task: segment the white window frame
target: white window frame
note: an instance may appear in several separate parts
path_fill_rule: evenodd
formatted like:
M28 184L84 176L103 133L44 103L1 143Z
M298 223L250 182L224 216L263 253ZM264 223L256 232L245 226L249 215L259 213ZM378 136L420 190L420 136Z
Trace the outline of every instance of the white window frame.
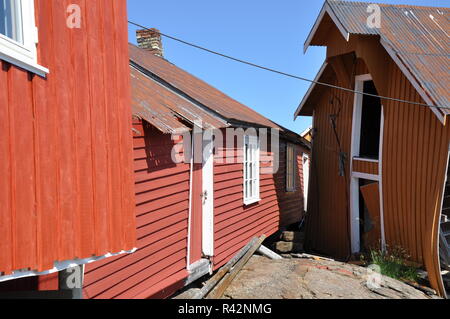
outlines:
M22 44L0 33L0 59L10 63L35 74L44 77L49 73L48 69L38 64L37 59L37 50L36 46L38 42L38 34L35 19L34 0L16 0L21 2L20 9L21 7L22 23Z
M259 141L257 136L249 135L244 135L243 150L243 177L244 201L244 205L250 205L256 203L260 201L260 148Z
M296 149L294 144L288 143L287 142L286 149L286 191L289 192L295 192L297 189L297 181L296 183L297 169L298 165L296 159ZM291 164L290 166L290 162L292 162Z
M366 161L378 162L381 155L380 153L378 159L373 159L365 158L360 156L360 146L362 118L363 100L364 96L361 94L355 94L353 112L352 137L351 145L352 153L352 159L356 159ZM355 77L355 91L360 92L364 92L364 83L368 81L373 81L372 75L368 74L360 75ZM383 128L380 124L380 146L382 143L381 139L383 132ZM381 105L381 109L383 109L383 105ZM381 119L381 125L383 122Z

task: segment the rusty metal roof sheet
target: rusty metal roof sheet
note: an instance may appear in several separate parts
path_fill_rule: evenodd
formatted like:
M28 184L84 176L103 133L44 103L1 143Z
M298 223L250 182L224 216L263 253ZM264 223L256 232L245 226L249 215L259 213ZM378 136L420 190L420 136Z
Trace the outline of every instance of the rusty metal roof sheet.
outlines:
M449 70L450 66L449 59L450 54L449 45L449 37L450 23L448 17L449 12L448 8L379 4L381 11L381 28L370 28L366 22L370 14L367 11L369 3L334 0L327 0L322 11L327 12L347 39L349 34L358 34L379 36L381 42L396 63L401 64L402 72L409 72L424 92L422 96L429 105L435 105L450 107L449 90ZM321 22L320 17L304 47L314 45L313 36L317 26ZM442 110L443 114L450 114L450 110Z
M252 109L238 102L212 86L185 71L162 58L156 56L131 44L130 43L129 48L131 61L155 75L193 99L206 107L215 114L230 122L236 121L268 127L277 128L283 131L288 131L260 114Z
M218 128L227 127L225 122L199 109L193 104L172 92L146 76L131 66L132 107L133 115L143 119L153 125L161 131L165 133L179 132L191 129L183 123L183 121L197 124L204 128Z
M135 69L131 68L131 78L132 100L132 111L133 115L145 120L146 121L151 124L164 133L173 133L177 131L184 131L189 130L189 127L180 122L170 109L164 106L164 97L155 92L151 91L151 89L148 85L150 81L147 79Z

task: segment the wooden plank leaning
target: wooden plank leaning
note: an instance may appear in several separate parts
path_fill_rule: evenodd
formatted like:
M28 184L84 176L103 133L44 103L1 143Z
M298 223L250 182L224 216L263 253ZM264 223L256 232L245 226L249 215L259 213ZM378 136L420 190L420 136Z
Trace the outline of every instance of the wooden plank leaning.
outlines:
M259 238L255 237L244 247L225 265L211 278L207 282L201 289L192 296L192 299L203 299L219 282L232 268L257 242Z
M220 299L230 284L233 280L263 243L267 236L262 235L257 241L238 262L223 278L216 286L206 297L206 299Z

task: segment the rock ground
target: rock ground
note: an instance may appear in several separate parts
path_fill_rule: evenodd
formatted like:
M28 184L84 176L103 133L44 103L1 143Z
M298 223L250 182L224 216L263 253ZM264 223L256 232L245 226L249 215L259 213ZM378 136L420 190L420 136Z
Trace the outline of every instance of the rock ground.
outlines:
M224 298L229 299L426 299L431 298L415 288L394 279L382 276L382 282L379 288L371 288L367 283L367 269L359 266L332 261L323 260L301 259L296 258L279 260L272 260L259 256L253 256L252 258L231 284L224 294Z

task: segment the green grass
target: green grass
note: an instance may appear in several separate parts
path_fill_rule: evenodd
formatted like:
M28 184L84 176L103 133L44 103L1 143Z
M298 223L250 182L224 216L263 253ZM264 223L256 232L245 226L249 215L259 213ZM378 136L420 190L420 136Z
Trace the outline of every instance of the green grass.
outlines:
M387 247L385 251L377 250L371 250L368 256L368 264L374 264L380 267L381 274L398 280L406 280L410 281L417 282L419 278L416 268L412 266L408 265L407 261L409 257L403 249L398 247L390 250Z

